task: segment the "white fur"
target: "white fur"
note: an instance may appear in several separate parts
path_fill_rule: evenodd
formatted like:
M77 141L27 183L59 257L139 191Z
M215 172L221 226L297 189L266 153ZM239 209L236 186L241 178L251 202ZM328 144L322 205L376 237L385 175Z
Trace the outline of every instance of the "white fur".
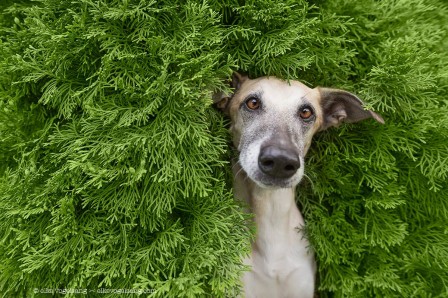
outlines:
M253 191L252 205L257 229L257 237L252 246L252 254L245 260L246 264L251 266L252 270L244 274L243 279L245 297L274 297L294 297L313 298L315 278L315 264L313 254L309 249L309 243L303 236L299 229L303 227L304 222L299 210L295 207L294 194L294 188L265 189L255 184Z

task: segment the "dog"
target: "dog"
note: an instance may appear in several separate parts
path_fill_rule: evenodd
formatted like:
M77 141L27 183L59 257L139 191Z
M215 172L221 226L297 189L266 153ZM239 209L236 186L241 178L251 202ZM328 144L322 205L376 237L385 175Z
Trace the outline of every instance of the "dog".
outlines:
M244 75L234 72L231 84L234 90L233 95L228 96L222 93L216 94L213 99L217 107L230 117L231 123L230 129L233 145L238 151L238 160L233 164L234 186L235 197L246 202L254 216L256 234L252 244L251 254L243 261L252 269L244 274L242 278L244 297L272 298L281 297L308 298L314 296L316 266L313 253L310 249L308 240L303 235L304 220L295 202L295 189L304 175L305 156L310 146L313 134L344 122L352 123L371 118L384 125L384 119L375 112L364 109L362 101L353 94L342 90L317 87L313 89L298 81L286 81L273 77L263 77L251 79Z

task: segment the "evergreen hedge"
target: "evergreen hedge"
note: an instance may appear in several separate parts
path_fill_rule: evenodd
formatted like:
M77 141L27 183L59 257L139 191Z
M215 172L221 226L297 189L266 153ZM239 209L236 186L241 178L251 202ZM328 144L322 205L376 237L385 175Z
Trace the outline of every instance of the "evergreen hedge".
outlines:
M448 54L448 6L441 0L329 0L259 1L43 0L35 1L3 1L0 5L0 246L0 291L4 297L33 296L35 289L155 289L152 297L236 296L242 266L239 259L248 251L250 232L246 227L247 217L232 198L226 119L211 107L211 92L228 89L226 82L233 70L242 69L253 77L265 75L302 80L309 85L335 87L353 91L387 120L384 127L371 121L318 133L307 158L307 177L298 188L298 203L307 221L306 232L317 254L320 297L448 297ZM119 296L91 293L91 297Z

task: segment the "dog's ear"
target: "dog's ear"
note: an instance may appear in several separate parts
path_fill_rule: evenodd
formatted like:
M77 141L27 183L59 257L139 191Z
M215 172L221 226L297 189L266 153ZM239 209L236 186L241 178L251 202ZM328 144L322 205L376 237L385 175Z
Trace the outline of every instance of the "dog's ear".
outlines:
M220 92L215 92L212 97L214 106L218 109L224 112L226 112L227 109L226 109L230 101L231 95L230 95L223 91L218 91Z
M248 76L246 75L241 74L235 71L232 75L232 80L230 81L230 85L233 90L234 91L230 94L229 94L223 91L217 92L213 95L213 104L219 109L225 113L228 114L228 109L230 101L233 96L241 86L242 83L248 79Z
M234 92L236 92L241 86L245 81L249 79L247 75L246 74L242 74L237 72L234 72L232 75L232 80L231 85L233 89L234 87Z
M320 95L320 102L323 113L323 122L320 130L324 130L332 126L338 126L343 122L352 123L371 118L375 119L378 123L384 124L383 118L378 114L372 111L363 109L363 102L355 95L346 91L328 88L318 88Z

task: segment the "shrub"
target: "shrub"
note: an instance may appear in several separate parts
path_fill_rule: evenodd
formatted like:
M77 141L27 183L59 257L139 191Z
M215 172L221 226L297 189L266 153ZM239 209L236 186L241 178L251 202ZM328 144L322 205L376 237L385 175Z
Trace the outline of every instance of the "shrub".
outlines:
M249 230L245 228L247 218L232 198L226 120L210 107L212 91L228 88L225 82L233 70L240 69L253 76L268 75L301 80L311 86L339 87L356 93L387 120L384 126L368 121L322 132L315 139L307 159L307 177L298 188L298 203L307 221L307 234L317 254L320 297L445 297L448 293L448 200L447 189L448 161L448 66L447 48L448 8L439 0L233 1L43 0L1 3L0 30L0 211L0 290L5 297L34 295L34 289L155 289L154 297L234 296L238 290L238 276L244 268L239 260L248 250Z

